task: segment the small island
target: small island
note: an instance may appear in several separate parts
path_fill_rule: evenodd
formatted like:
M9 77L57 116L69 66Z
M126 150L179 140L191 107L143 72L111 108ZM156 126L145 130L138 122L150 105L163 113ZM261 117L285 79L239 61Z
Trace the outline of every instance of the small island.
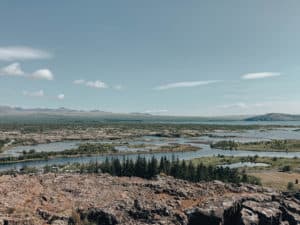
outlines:
M229 140L230 141L221 141L214 143L211 144L211 148L214 148L226 150L237 150L258 151L267 151L286 152L296 152L300 151L300 140L272 140L268 141L252 142L247 142L245 143L233 141Z

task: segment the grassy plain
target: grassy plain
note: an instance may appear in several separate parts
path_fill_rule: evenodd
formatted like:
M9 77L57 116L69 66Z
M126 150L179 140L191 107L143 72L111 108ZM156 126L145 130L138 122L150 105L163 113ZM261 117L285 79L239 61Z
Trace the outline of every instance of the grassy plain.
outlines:
M281 158L259 157L233 157L218 156L214 157L206 157L194 159L192 161L195 165L199 164L215 166L240 162L244 162L265 163L271 165L267 167L245 167L239 168L240 171L244 171L247 175L252 176L259 178L263 186L275 188L284 191L286 191L289 182L293 184L293 190L300 190L300 158Z
M251 175L256 177L260 179L263 186L274 188L284 191L288 190L287 189L288 183L290 182L294 184L294 190L300 190L300 183L296 184L296 180L300 181L300 173L290 172L291 173L286 172L270 171L266 171L262 172L256 172L248 173L248 175Z

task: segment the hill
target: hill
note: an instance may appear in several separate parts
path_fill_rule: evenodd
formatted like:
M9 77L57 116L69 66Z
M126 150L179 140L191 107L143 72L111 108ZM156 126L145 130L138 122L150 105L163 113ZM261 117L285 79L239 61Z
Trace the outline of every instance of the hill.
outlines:
M268 114L255 116L253 117L246 118L245 121L300 121L300 115L285 114L277 113L270 113Z

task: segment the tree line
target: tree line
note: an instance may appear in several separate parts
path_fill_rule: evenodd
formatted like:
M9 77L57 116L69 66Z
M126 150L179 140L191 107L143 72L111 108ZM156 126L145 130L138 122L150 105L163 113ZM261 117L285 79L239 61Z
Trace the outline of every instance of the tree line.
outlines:
M209 165L207 166L201 163L197 165L193 164L192 161L187 162L184 160L174 159L170 160L163 156L159 161L154 156L149 160L139 156L136 160L126 159L121 160L117 158L107 159L102 163L100 163L78 164L80 173L100 173L98 172L108 173L114 176L126 176L130 177L135 176L143 178L150 179L157 175L162 173L177 178L194 182L218 180L225 182L239 183L241 182L257 184L261 182L256 178L248 175L243 172L240 172L236 169L232 169L228 167L214 166Z

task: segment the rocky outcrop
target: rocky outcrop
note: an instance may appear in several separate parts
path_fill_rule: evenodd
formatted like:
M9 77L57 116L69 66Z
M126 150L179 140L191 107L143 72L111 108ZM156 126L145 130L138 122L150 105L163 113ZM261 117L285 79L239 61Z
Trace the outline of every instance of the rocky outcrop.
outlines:
M113 177L106 174L98 175L63 174L43 174L39 175L20 175L15 177L5 176L0 177L0 225L38 225L43 224L66 225L89 224L109 225L124 224L156 224L197 225L288 225L300 224L300 201L299 194L280 193L273 190L257 186L243 184L239 185L227 184L218 181L203 183L192 183L164 176L160 176L153 180L144 180L139 178Z
M79 210L80 218L80 220L91 222L100 225L115 225L120 223L117 218L117 216L112 213L108 212L98 208L91 208L91 209L80 211L82 210ZM77 221L72 222L72 218L73 220L72 216L69 220L69 224L73 224L76 225L76 223Z

